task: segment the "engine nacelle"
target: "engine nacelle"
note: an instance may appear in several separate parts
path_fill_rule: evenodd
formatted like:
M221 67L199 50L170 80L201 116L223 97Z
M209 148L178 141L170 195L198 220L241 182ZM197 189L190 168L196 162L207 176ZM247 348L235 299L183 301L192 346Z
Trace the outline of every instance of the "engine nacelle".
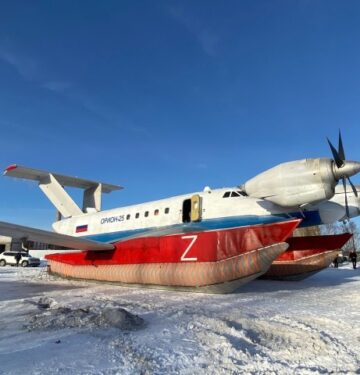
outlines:
M335 187L337 180L334 175L333 160L326 158L318 158L314 159L306 159L283 163L276 166L262 173L247 181L241 188L249 197L262 198L284 207L294 207L306 204L314 204L332 198L335 192Z

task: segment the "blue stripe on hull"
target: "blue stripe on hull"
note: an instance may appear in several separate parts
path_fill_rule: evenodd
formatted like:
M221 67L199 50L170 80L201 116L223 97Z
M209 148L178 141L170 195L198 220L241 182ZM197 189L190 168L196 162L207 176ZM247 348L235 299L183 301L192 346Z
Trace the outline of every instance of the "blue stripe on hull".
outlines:
M321 220L318 211L309 211L305 213L305 219L300 212L296 212L289 214L282 214L263 216L250 215L244 216L220 218L204 220L200 222L194 222L190 223L178 224L162 228L155 227L130 230L118 231L109 233L105 233L83 236L86 238L101 242L115 242L122 239L135 237L161 229L166 230L171 230L171 234L195 231L221 230L224 229L273 223L296 218L303 219L299 226L302 227L317 225L321 224Z
M248 226L273 223L291 219L291 217L287 215L283 216L278 215L260 216L251 215L247 216L233 217L210 219L201 221L202 222L183 223L161 228L155 227L121 231L84 236L85 238L101 242L114 242L128 237L130 238L160 230L171 230L171 234L195 231L221 230L224 229Z
M303 214L300 212L293 212L289 215L293 218L303 219L299 226L300 227L305 227L319 225L323 224L320 217L319 212L320 211L307 211L303 212Z

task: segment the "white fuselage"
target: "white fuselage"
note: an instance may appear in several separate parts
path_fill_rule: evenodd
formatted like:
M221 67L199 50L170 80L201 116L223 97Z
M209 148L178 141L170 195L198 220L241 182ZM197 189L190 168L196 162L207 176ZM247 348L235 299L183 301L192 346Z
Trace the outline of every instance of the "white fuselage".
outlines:
M152 230L159 230L163 228L173 228L173 232L182 232L185 226L190 230L194 228L202 230L224 229L234 227L260 224L284 220L287 216L284 210L270 202L241 195L238 188L224 188L202 192L198 192L130 206L77 216L59 221L53 224L54 231L61 233L76 236L84 236L106 242L114 241L118 238L132 237L142 232ZM201 197L201 220L194 222L184 222L184 201L195 195ZM78 226L87 226L86 231L77 233Z
M171 234L194 230L198 231L217 230L282 221L294 217L303 219L301 226L308 226L334 222L341 219L344 215L343 192L340 185L337 189L337 194L332 200L323 202L316 205L311 205L300 212L299 208L285 208L263 199L249 197L242 194L237 187L217 189L177 196L160 200L71 217L54 223L53 227L56 232L76 236L82 236L102 242L112 242L119 239L132 238L143 234L147 231L161 235ZM201 201L200 212L200 220L193 221L184 219L184 201L189 200L194 196L199 196ZM349 191L349 203L356 199ZM83 231L77 232L79 227L87 228ZM355 214L359 214L358 207Z

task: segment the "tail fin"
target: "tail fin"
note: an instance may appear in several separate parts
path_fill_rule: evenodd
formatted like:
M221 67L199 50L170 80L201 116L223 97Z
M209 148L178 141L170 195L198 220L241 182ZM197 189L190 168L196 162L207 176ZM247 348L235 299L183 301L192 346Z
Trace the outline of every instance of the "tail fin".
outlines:
M64 217L69 217L81 215L93 211L101 211L101 197L102 193L109 193L113 191L122 189L121 186L102 183L58 174L46 171L37 170L30 168L19 166L15 164L6 168L3 175L19 178L37 181L39 182L39 187L60 213ZM83 205L82 209L78 206L66 191L65 192L64 186L79 188L84 190L83 199Z

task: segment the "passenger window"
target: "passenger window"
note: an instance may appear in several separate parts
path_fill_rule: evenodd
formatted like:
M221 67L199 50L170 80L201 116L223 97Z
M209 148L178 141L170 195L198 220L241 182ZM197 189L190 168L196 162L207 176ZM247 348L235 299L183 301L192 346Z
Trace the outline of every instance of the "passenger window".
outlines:
M136 219L139 218L140 214L138 213L136 213L135 217Z
M227 198L230 197L230 192L225 192L223 196L223 198Z
M144 216L147 217L149 216L149 211L145 211Z
M159 215L159 211L157 208L154 212L155 217L156 216Z
M168 214L170 209L168 207L166 208L165 209L165 214Z
M129 215L131 214L127 214L126 219L127 220L129 220L131 216Z

